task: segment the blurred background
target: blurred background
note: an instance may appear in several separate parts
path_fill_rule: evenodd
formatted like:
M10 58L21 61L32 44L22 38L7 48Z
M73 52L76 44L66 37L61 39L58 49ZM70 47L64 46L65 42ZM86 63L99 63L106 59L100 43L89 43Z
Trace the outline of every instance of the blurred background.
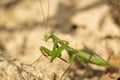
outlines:
M52 45L52 43L50 42L46 42L43 40L43 36L47 28L47 31L56 35L62 39L63 40L69 41L70 46L79 50L83 50L87 51L89 49L96 51L103 59L107 60L110 64L114 65L115 68L120 69L119 65L120 63L120 8L120 1L118 0L53 0L49 0L50 3L49 8L49 25L48 29L44 20L43 15L41 9L39 0L4 0L0 0L0 50L1 54L5 56L9 59L14 61L20 64L22 63L25 64L30 64L34 62L36 60L42 55L40 51L39 50L39 46L45 46L51 49ZM81 66L76 63L74 63L73 67L72 67L70 72L64 77L64 80L103 80L108 79L106 80L116 79L120 76L119 71L118 69L117 72L113 69L113 73L110 73L110 70L105 74L106 69L104 69L98 66L92 65L90 66L93 67L88 69L84 68L85 69L81 68ZM51 63L49 61L46 57L42 56L39 61L40 62L35 63L34 69L29 66L30 67L27 66L23 67L35 75L41 77L41 80L58 80L58 79L62 73L66 70L69 65L69 64L62 61L58 59ZM9 76L10 80L22 80L23 78L26 80L31 80L31 77L36 79L38 78L27 73L23 74L23 72L19 72L19 71L13 68L12 72L10 72L11 70L8 63L4 63L9 66L3 66L5 59L5 58L0 61L0 69L2 70L0 74L1 75L0 79L7 80ZM40 0L41 1L45 17L46 19L48 15L48 1L46 0ZM65 51L62 57L67 58ZM7 73L8 77L5 77Z

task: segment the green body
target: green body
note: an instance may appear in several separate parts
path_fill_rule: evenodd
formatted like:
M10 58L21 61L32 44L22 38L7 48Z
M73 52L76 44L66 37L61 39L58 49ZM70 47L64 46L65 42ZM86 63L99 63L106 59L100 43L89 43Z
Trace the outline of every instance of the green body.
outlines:
M77 58L82 65L86 65L88 62L88 61L95 64L106 67L110 67L111 65L101 58L99 57L97 57L88 53L81 51L75 49L69 46L67 41L63 41L59 39L59 38L52 34L46 34L45 33L44 38L46 41L50 39L53 39L54 45L53 44L53 49L51 50L47 49L46 47L40 46L40 51L45 53L52 58L51 59L50 61L52 62L55 58L60 57L61 57L61 52L64 50L66 50L69 56L69 61L70 63L74 62L75 58L76 60Z

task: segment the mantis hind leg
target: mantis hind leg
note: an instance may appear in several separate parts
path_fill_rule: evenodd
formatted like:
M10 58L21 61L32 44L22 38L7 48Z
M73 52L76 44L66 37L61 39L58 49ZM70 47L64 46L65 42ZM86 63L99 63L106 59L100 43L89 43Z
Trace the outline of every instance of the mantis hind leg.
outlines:
M69 65L62 75L61 74L60 80L62 80L65 74L70 71L71 66L72 68L73 63Z

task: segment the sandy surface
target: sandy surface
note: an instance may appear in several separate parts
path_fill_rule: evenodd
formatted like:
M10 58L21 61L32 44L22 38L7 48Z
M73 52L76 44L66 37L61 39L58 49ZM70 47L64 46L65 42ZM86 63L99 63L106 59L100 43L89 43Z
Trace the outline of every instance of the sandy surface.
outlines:
M120 14L120 7L118 2L117 6L117 8L114 7L114 3L113 5L107 3L107 2L99 0L73 0L75 1L69 0L52 0L50 1L49 12L49 25L48 32L52 33L58 36L60 39L64 40L69 41L69 45L79 50L84 50L88 49L96 51L98 55L99 55L104 59L110 63L115 68L106 69L108 68L101 67L96 65L90 64L86 67L81 67L81 65L77 63L77 61L72 65L71 69L67 72L63 78L63 80L116 80L120 77L119 68L120 70L119 64L120 66L120 17L119 12ZM50 63L50 60L44 56L40 56L43 54L39 51L39 46L44 46L50 49L52 48L52 42L46 42L43 40L43 36L46 31L46 24L43 18L42 12L38 1L36 0L1 0L0 3L0 80L59 80L61 76L68 67L70 64L63 61L59 59L55 59L54 63ZM48 10L47 0L41 0L43 9L44 9L45 16L47 16L47 8ZM63 58L66 59L68 58L66 52L63 52ZM32 63L39 58L40 57L39 61L33 64ZM28 65L31 64L33 65Z

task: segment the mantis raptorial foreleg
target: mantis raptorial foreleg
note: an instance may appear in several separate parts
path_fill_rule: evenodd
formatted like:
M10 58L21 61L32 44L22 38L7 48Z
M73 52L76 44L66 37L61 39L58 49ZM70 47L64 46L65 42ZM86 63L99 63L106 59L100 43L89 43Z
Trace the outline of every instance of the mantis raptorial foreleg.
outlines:
M64 45L59 47L53 48L53 50L52 51L46 48L47 47L40 46L40 51L41 51L43 55L47 57L47 56L51 56L51 60L49 61L51 62L57 57L66 62L68 62L66 60L60 57L61 56L61 52L64 50L67 45L67 44ZM55 44L54 47L56 46ZM46 54L45 55L45 53L46 53Z

